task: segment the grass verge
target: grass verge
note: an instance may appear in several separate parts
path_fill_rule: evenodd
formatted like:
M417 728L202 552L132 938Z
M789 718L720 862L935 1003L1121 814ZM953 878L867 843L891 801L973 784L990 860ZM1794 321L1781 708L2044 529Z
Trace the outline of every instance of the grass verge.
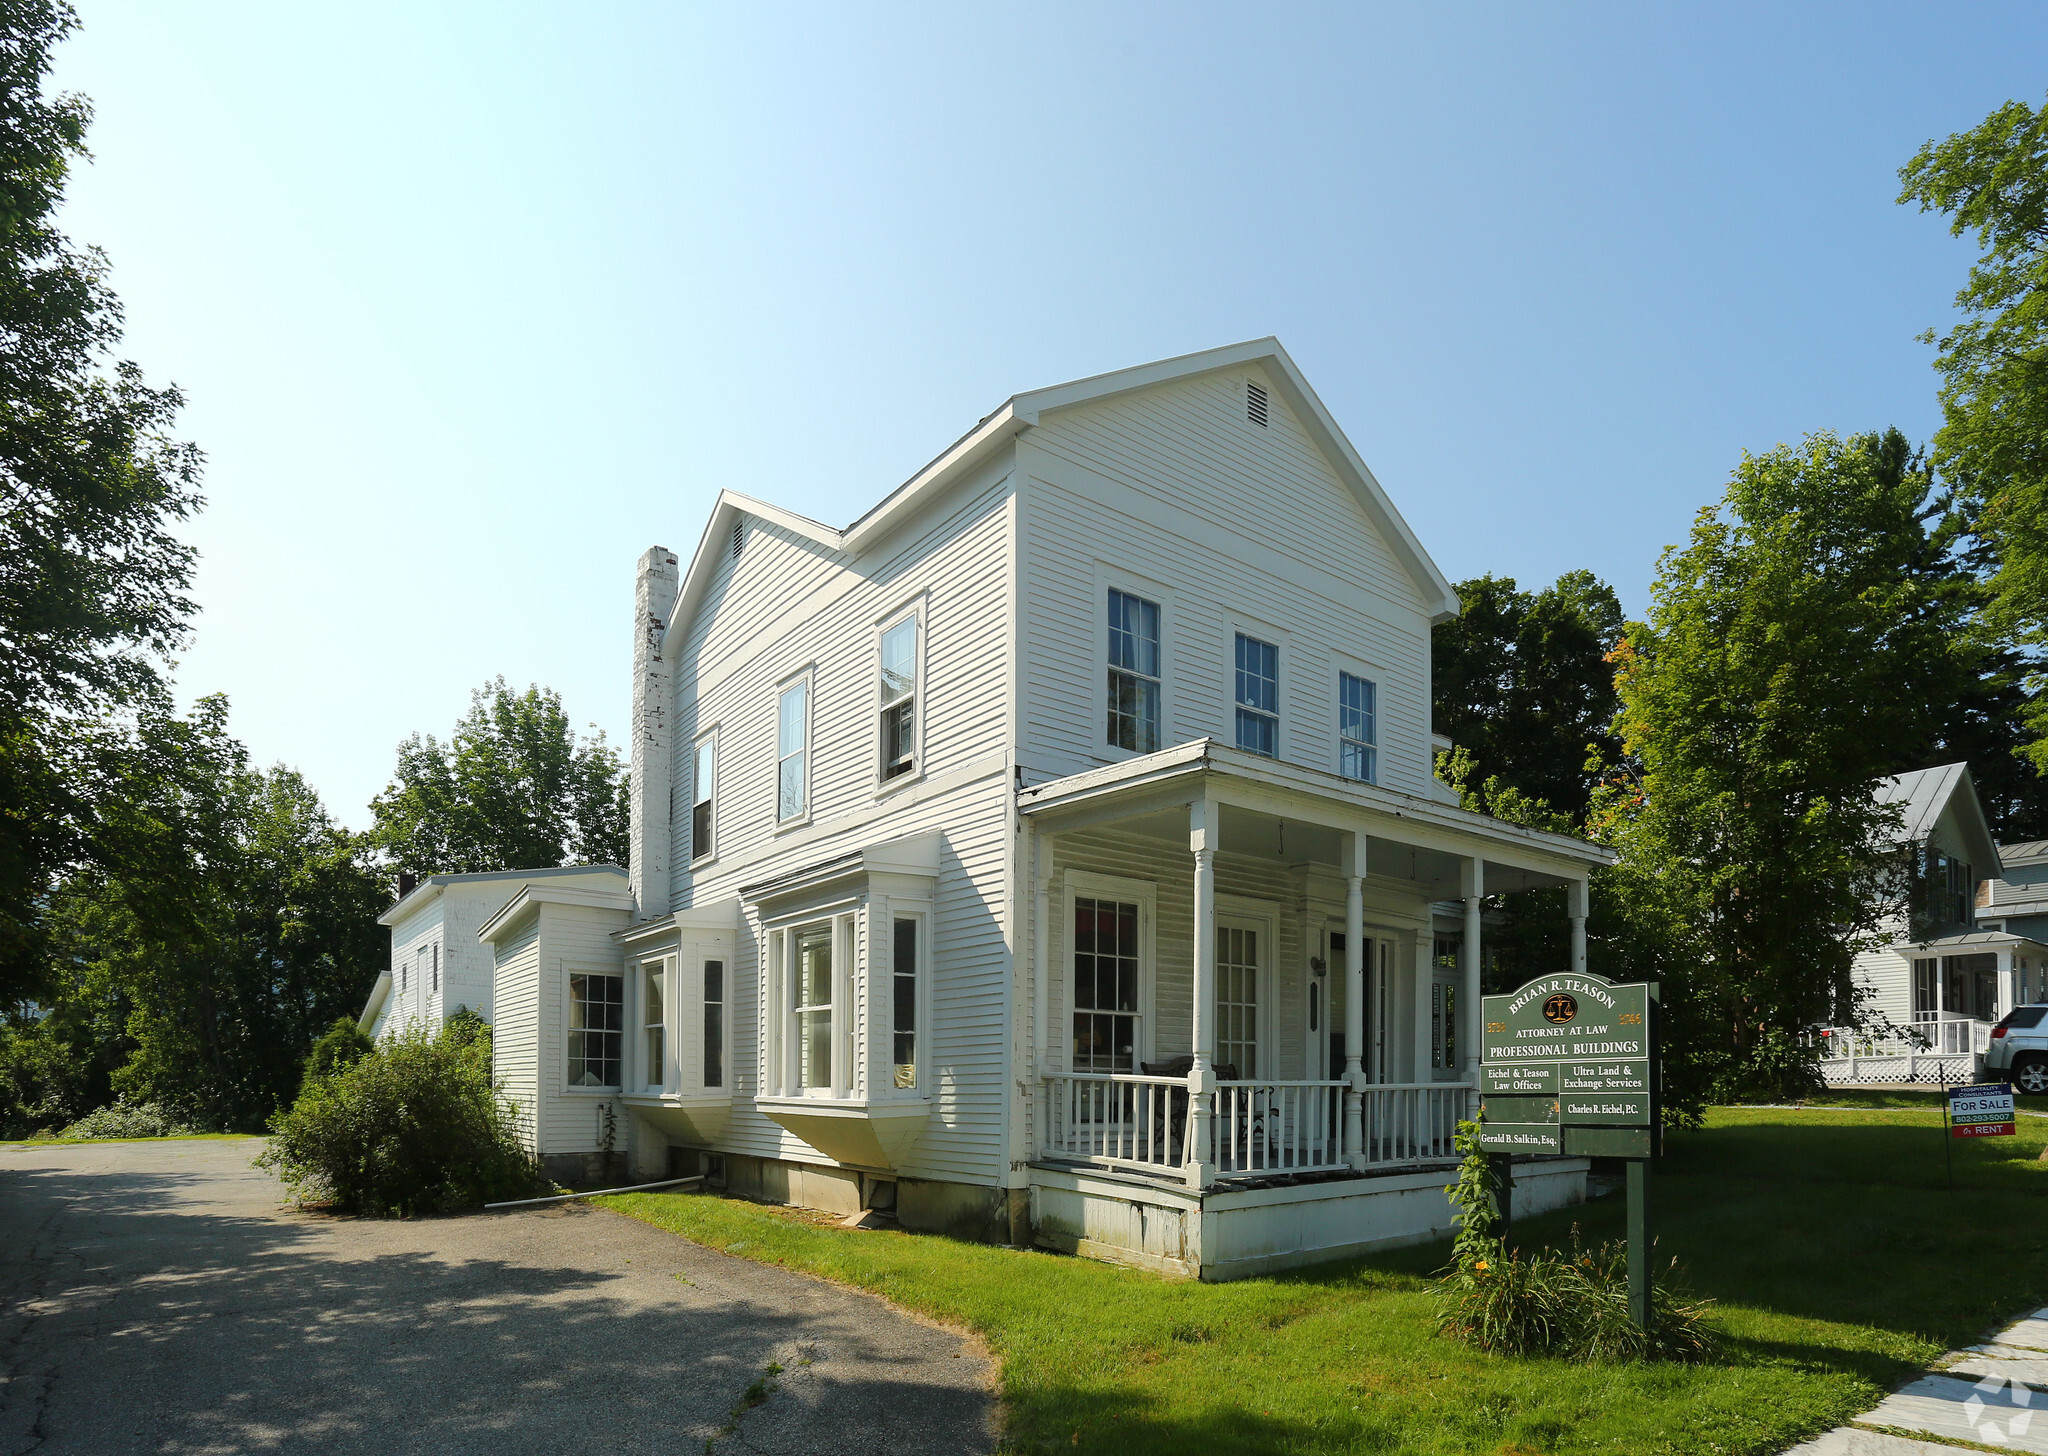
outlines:
M2048 1234L2038 1217L2048 1185L2048 1123L2022 1118L2019 1136L1954 1145L1955 1194L1950 1194L1939 1112L1913 1107L1850 1111L1719 1109L1700 1132L1675 1134L1656 1186L1660 1257L1679 1256L1697 1293L1714 1299L1727 1353L1706 1367L1600 1366L1483 1356L1432 1335L1427 1276L1447 1258L1442 1244L1226 1285L1196 1285L1073 1258L968 1245L926 1235L836 1230L777 1209L691 1192L621 1195L602 1203L711 1247L835 1279L983 1336L1001 1361L1010 1451L1107 1453L1483 1453L1487 1456L1665 1453L1763 1456L1859 1414L1943 1351L1973 1341L2013 1312L2048 1302ZM1623 1235L1624 1202L1612 1198L1517 1225L1518 1243L1563 1243L1576 1222L1589 1243Z
M206 1140L243 1140L260 1137L262 1134L236 1133L190 1133L163 1136L118 1138L43 1137L0 1141L0 1147L28 1148L53 1146Z

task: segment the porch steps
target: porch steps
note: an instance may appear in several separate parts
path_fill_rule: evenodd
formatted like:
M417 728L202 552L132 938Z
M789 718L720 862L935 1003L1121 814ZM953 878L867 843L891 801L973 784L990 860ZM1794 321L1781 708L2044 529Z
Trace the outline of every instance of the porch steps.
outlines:
M2048 1307L2002 1329L1990 1342L1955 1352L1852 1422L1792 1449L1785 1456L1953 1456L1961 1449L1990 1447L2048 1456Z

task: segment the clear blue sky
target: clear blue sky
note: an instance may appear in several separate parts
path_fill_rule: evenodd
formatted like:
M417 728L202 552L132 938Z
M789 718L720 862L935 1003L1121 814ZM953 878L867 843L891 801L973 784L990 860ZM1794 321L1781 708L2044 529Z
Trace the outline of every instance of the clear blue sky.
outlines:
M1655 562L1744 452L1820 429L1934 428L1934 379L1918 332L1945 319L1970 254L1934 219L1894 205L1896 170L1921 143L2048 89L2048 8L2037 5L1410 6L1079 5L177 5L80 0L84 31L61 52L57 81L94 99L93 162L73 183L66 226L109 252L130 322L127 354L189 392L184 431L210 453L196 638L179 666L181 697L225 691L256 758L303 768L344 822L361 826L407 732L446 733L486 677L547 683L624 747L634 557L653 542L688 553L724 485L844 525L1011 392L1272 332L1286 343L1446 572L1540 582L1588 566L1644 611Z

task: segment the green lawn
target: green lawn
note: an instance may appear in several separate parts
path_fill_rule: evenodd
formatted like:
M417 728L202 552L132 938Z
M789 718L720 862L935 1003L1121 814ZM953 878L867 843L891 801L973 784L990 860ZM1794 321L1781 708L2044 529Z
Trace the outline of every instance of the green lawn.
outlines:
M1425 1279L1447 1257L1445 1244L1222 1286L1173 1281L1075 1258L973 1246L928 1236L835 1230L784 1211L706 1195L651 1193L604 1199L608 1205L715 1248L837 1279L984 1336L1001 1361L1010 1450L1121 1453L1320 1452L1629 1453L1770 1453L1858 1414L1942 1351L1976 1340L2003 1318L2048 1302L2048 1163L2034 1161L2048 1139L2048 1120L2022 1117L2019 1136L1955 1144L1955 1194L1948 1192L1938 1111L1915 1106L1885 1111L1717 1109L1702 1132L1674 1135L1656 1187L1662 1254L1680 1257L1696 1293L1714 1298L1727 1354L1707 1368L1599 1366L1481 1356L1432 1335ZM1623 1201L1611 1198L1519 1225L1521 1240L1565 1242L1575 1220L1590 1241L1619 1236Z

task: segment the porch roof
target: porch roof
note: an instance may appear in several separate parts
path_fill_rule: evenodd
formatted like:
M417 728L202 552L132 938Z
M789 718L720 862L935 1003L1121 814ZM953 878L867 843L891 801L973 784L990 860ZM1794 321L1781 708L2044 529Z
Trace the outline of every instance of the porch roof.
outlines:
M1476 856L1484 862L1487 893L1555 886L1583 879L1593 867L1616 862L1614 851L1572 836L1519 826L1471 811L1254 754L1205 738L1019 790L1018 810L1042 830L1055 833L1111 825L1159 838L1187 842L1187 808L1203 800L1219 805L1224 850L1301 863L1343 864L1343 835L1364 834L1368 874L1413 880L1424 887L1457 883L1461 861Z
M1917 942L1898 944L1893 950L1902 955L1924 952L1939 954L2029 947L2048 953L2048 944L2017 933L1998 931L1974 931Z

